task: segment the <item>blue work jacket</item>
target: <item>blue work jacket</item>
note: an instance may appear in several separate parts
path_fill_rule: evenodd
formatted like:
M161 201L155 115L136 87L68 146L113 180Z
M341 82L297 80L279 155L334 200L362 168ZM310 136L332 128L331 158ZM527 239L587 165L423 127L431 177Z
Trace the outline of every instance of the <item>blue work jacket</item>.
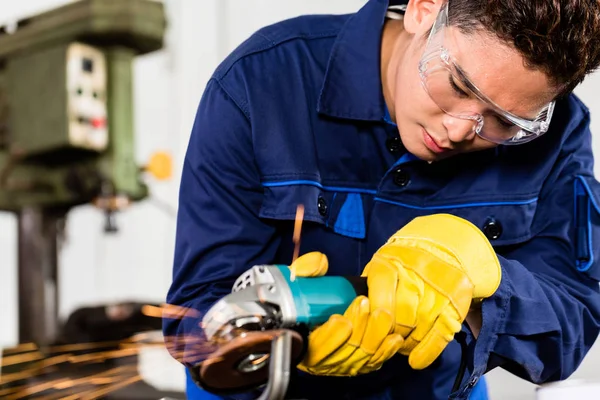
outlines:
M234 280L252 265L275 263L290 264L293 256L293 227L298 203L305 206L300 252L321 251L329 257L331 275L359 275L375 251L395 232L415 217L436 213L451 213L466 219L482 229L496 250L502 267L502 281L496 293L482 304L483 326L476 341L465 327L468 343L467 372L458 391L450 393L460 362L460 347L454 340L431 366L422 371L411 370L405 356L394 356L378 372L351 378L317 377L299 373L289 397L313 399L466 399L484 374L497 366L535 383L564 379L574 372L595 340L600 328L600 208L600 184L594 179L589 111L574 94L558 101L549 133L529 143L460 155L429 164L409 154L401 144L396 126L388 120L380 79L380 41L388 0L370 0L356 13L349 15L319 15L298 17L263 28L234 50L213 73L200 102L183 167L178 214L173 281L166 302L204 311L230 291ZM199 334L198 321L191 318L181 320L165 319L164 334L170 337ZM194 363L190 350L184 362Z

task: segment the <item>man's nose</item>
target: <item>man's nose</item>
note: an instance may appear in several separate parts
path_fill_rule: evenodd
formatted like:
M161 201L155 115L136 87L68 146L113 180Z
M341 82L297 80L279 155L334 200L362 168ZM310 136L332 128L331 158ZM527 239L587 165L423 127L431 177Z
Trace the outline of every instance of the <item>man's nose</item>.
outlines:
M465 141L469 141L473 140L476 134L477 121L475 120L454 117L445 113L443 123L447 131L448 137L449 140L454 143L459 143Z

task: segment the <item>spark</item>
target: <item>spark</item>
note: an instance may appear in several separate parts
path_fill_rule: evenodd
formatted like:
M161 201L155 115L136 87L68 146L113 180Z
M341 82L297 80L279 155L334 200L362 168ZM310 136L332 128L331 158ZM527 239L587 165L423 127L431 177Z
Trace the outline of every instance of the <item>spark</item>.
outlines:
M11 349L5 349L3 352L4 355L9 355L21 353L29 351L33 351L38 350L38 346L36 344L32 343L26 343L19 345Z
M296 274L294 263L299 255L300 245L300 241L302 224L304 217L304 208L303 204L299 204L297 207L293 233L294 251L292 261L290 268L291 269L290 276L290 280L294 282Z
M186 336L162 336L147 332L143 332L120 341L113 341L42 346L31 343L21 344L13 348L0 351L0 399L7 400L34 399L39 400L93 400L102 398L109 394L141 381L135 356L146 349L153 348L164 348L177 360L188 358L204 360L210 357L218 343L209 343L202 337L192 335ZM142 313L147 316L158 318L200 318L200 313L194 309L164 304L160 306L146 305L142 307ZM113 367L102 364L112 361L118 361L121 366ZM87 373L86 368L93 368L93 373ZM97 372L101 367L109 370ZM160 370L162 364L155 367Z
M3 358L2 365L5 366L10 366L25 363L31 361L43 359L44 355L40 352L34 352L29 354L16 355L5 357Z

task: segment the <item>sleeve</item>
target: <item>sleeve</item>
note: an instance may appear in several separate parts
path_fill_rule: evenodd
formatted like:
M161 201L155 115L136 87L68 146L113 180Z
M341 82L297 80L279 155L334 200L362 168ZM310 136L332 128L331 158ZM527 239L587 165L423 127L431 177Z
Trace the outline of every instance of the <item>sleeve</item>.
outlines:
M213 303L231 291L234 280L247 269L256 264L269 263L274 257L278 244L274 228L259 219L258 214L263 200L263 191L253 151L252 132L249 115L242 110L244 102L230 97L220 82L212 78L208 83L198 108L184 161L180 186L172 283L167 295L167 305L184 310L185 315L177 317L164 317L163 331L172 355L188 367L203 360L202 346L198 344L202 337L199 325L202 315Z
M482 327L478 338L472 347L472 372L454 398L465 398L483 374L493 368L499 366L524 379L536 384L566 379L576 370L600 333L600 297L599 290L600 270L600 217L598 206L600 198L600 184L594 179L588 118L574 134L546 182L535 217L534 224L537 234L528 242L513 248L497 249L502 269L502 281L496 294L482 303Z

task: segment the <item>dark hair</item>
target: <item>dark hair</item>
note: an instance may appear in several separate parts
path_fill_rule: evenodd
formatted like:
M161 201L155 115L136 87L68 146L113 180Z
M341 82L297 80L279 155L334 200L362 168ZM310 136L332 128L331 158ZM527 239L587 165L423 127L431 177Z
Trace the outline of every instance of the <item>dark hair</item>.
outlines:
M456 26L465 33L483 29L491 33L517 50L524 58L526 66L543 71L560 90L559 95L567 94L583 81L586 75L594 71L600 63L600 8L598 0L449 0L448 18L451 25Z

